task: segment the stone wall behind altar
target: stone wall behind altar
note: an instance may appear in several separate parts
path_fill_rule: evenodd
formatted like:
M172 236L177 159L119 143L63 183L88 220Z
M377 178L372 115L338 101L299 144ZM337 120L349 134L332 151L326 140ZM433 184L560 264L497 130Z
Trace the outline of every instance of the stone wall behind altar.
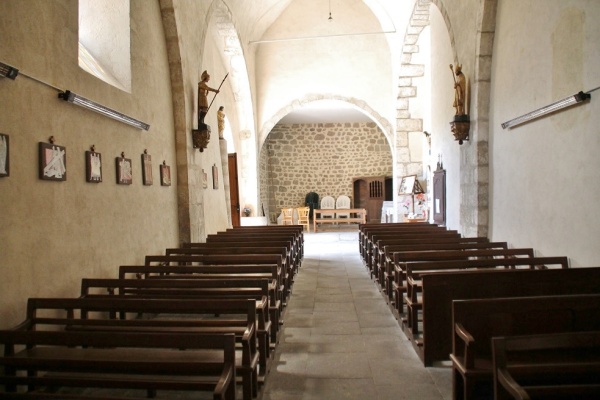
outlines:
M389 144L384 135L375 123L322 123L312 124L275 125L260 153L259 165L261 202L269 219L273 224L283 207L304 205L306 195L312 191L318 193L320 198L329 195L335 198L340 195L347 195L353 200L353 178L364 176L392 176L392 158Z

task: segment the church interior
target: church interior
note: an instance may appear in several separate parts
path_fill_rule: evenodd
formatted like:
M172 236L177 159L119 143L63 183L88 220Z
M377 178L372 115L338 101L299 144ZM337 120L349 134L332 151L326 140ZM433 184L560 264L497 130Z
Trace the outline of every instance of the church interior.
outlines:
M212 236L236 228L282 227L282 209L307 206L312 195L311 221L302 234L306 244L303 265L296 273L301 286L314 283L305 275L328 273L324 267L339 264L351 283L355 277L354 262L379 294L394 303L390 281L359 252L359 224L323 224L316 233L314 219L324 197L349 197L351 209L366 209L366 224L436 224L459 235L507 243L508 249L534 248L534 257L567 257L570 270L600 267L600 139L599 130L600 48L600 3L596 0L99 0L1 0L0 5L0 214L0 331L21 324L30 298L70 298L79 296L83 278L115 278L118 266L144 265L146 255L157 255L189 243L209 243ZM395 398L377 378L351 374L338 377L350 385L303 397L300 386L289 392L272 383L259 393L264 399L307 398ZM421 398L452 398L449 370L429 370L437 389ZM306 290L290 291L287 305L305 313ZM286 337L307 321L292 314L282 324ZM281 363L304 348L288 343L274 359ZM375 389L358 390L351 378L368 379ZM279 383L287 379L272 366ZM335 256L327 243L341 251Z

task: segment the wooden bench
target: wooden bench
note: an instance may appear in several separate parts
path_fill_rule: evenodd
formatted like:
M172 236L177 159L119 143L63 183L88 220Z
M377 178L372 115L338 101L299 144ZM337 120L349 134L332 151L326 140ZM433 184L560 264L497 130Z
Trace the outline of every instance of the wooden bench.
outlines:
M410 234L426 234L436 232L448 232L447 228L433 225L412 227L408 225L402 229L398 228L391 230L367 230L364 234L362 245L361 254L364 262L370 265L374 250L377 248L376 237L387 236L385 237L404 236Z
M283 323L281 316L283 308L279 299L277 280L278 273L276 266L262 265L238 265L228 268L229 272L223 272L223 266L203 266L119 266L119 279L142 278L152 280L157 279L207 281L203 283L187 284L192 286L192 295L200 295L236 298L251 298L256 301L257 315L259 319L259 337L264 331L269 333L271 343L277 343L279 328ZM82 281L82 294L84 290L90 291L92 287L85 289ZM187 296L185 292L180 296Z
M596 294L600 285L600 268L575 268L573 269L517 270L494 270L464 271L448 273L431 273L422 276L423 293L422 302L423 327L419 340L413 340L414 347L426 366L431 366L434 361L448 360L452 349L453 328L451 314L453 300L481 298L514 297L572 294Z
M455 300L452 305L452 318L454 330L451 359L453 367L453 398L466 400L486 395L492 396L493 388L492 348L491 343L492 337L550 333L600 330L600 294L584 295L543 296L487 299Z
M379 272L378 272L377 268L379 264L379 256L383 251L384 246L391 244L401 244L407 240L419 240L426 242L432 239L458 239L462 236L456 231L451 231L439 229L433 230L426 230L422 229L416 232L410 231L399 233L389 233L373 234L371 237L370 246L367 247L366 252L367 268L371 271L371 275L377 277Z
M424 243L396 245L385 246L385 263L383 269L394 276L391 290L393 294L394 307L399 314L403 314L403 298L406 292L406 274L402 264L399 259L395 260L395 252L401 253L407 251L447 251L482 250L486 249L493 250L509 249L507 242L476 242L472 243L460 241L462 242L430 243Z
M313 230L316 234L317 230L317 224L330 223L338 223L342 222L347 223L355 223L362 224L366 223L366 217L367 211L363 208L354 208L350 209L342 209L343 212L349 214L356 214L356 217L340 218L335 218L335 214L340 212L340 209L313 209ZM332 218L324 218L325 215L330 215Z
M236 374L242 378L244 400L250 400L258 394L258 372L259 358L255 302L249 299L173 299L137 298L121 296L98 298L29 298L27 306L27 320L19 328L25 330L63 330L93 332L111 332L118 335L124 332L163 333L230 334L234 334L241 353L236 359ZM216 313L222 317L216 318Z
M514 258L466 260L453 260L431 261L411 262L399 263L406 272L406 291L405 302L407 311L406 318L405 332L412 338L417 337L420 332L418 321L419 314L423 307L423 289L422 280L423 276L430 274L443 273L454 273L464 272L469 270L479 272L489 272L500 271L519 268L529 269L556 268L568 268L568 257L544 257L530 258ZM448 310L451 311L450 305Z
M277 270L279 274L277 282L278 286L277 291L282 307L291 291L288 271L283 269L283 259L281 255L261 254L235 254L233 255L219 254L207 255L149 255L145 257L145 265L152 266L150 265L178 266L187 265L191 266L210 265L222 265L225 273L229 272L233 273L233 271L226 271L226 267L234 265L261 264L277 265Z
M266 241L254 238L255 239L242 240L235 242L231 242L227 241L223 242L218 242L214 241L206 243L185 243L181 246L184 248L227 248L236 247L240 248L269 247L281 247L285 248L292 263L294 265L297 272L301 264L301 259L299 254L294 251L293 242L291 239L285 240L271 240L267 242Z
M492 339L494 355L494 395L497 400L512 399L569 399L595 399L600 398L600 343L600 330L591 332L575 332L537 335L498 337Z
M406 263L411 262L421 262L466 260L498 258L502 259L520 257L534 257L534 250L531 248L522 248L518 249L475 249L453 250L435 250L394 252L394 268L383 272L383 278L390 301L392 301L395 293L395 309L402 315L404 304L402 299L407 290L406 268Z
M183 248L167 248L165 254L169 256L178 255L225 255L266 254L273 254L282 256L282 271L285 271L284 277L290 282L285 286L291 288L298 267L294 262L292 255L285 247L262 246L244 247L239 247L233 244L228 247L224 246L213 246L210 242L202 246L198 246Z
M423 246L427 244L433 245L453 244L478 244L483 245L490 241L484 237L470 237L452 236L448 237L444 235L436 235L427 237L418 236L413 238L391 239L380 240L375 254L373 254L373 268L380 273L384 271L393 271L393 252L398 251L409 251L413 250L418 251L418 248L412 248L407 246Z
M276 325L279 320L278 310L274 310L269 305L268 295L264 294L270 289L264 287L269 284L263 279L223 279L218 276L212 276L201 279L134 279L84 278L81 282L81 298L100 298L115 297L161 299L202 300L244 300L251 299L255 301L255 314L257 318L257 330L260 356L261 370L265 371L267 366L266 361L270 356L269 337L272 343L276 343L278 331ZM120 271L123 276L136 273L142 269L135 266L122 266ZM152 273L147 269L161 267L141 267L146 269L144 273Z
M237 230L224 232L220 232L216 234L208 234L206 240L207 243L220 242L236 242L252 240L252 241L261 240L268 244L269 241L284 240L292 240L294 253L299 254L300 258L303 258L304 243L303 233L299 233L294 230L281 230L262 232L264 231L255 232L245 229Z
M42 393L43 389L53 389L61 387L128 389L141 389L152 393L159 390L198 391L211 391L214 399L236 399L235 386L236 370L235 335L200 335L192 333L154 333L122 332L118 334L103 332L33 331L16 329L0 331L0 344L4 345L4 354L0 359L0 364L5 369L0 378L6 389L6 398L50 398L51 393ZM29 392L16 394L20 387L26 387ZM69 396L55 393L56 399L65 399Z
M406 230L415 230L420 228L431 229L447 229L434 224L424 223L406 224L408 223L393 223L385 224L369 223L367 224L360 224L358 228L359 232L359 250L362 258L365 259L365 251L368 246L372 232L383 231L390 231L390 232Z

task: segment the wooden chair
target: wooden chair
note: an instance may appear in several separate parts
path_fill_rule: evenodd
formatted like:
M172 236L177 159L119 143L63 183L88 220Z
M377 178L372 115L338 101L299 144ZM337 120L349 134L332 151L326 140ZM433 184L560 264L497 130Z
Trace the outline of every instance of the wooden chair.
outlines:
M298 214L298 224L301 225L306 226L307 231L310 232L310 221L309 219L310 207L300 207L296 209Z
M282 208L282 225L294 225L293 216L294 212L294 208Z
M345 195L342 195L337 198L336 203L336 209L350 209L351 202L349 197ZM350 214L348 213L336 213L336 218L350 218Z

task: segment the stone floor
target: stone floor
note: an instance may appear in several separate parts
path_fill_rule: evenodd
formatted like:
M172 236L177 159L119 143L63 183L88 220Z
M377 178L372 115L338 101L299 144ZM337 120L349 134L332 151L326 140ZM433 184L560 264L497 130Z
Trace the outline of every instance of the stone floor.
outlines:
M259 400L332 399L404 399L433 400L451 399L451 370L445 367L425 368L404 335L377 285L370 278L358 252L358 235L356 226L332 225L316 233L305 233L305 252L303 264L294 284L292 295L284 315L284 325L269 374L259 396Z

